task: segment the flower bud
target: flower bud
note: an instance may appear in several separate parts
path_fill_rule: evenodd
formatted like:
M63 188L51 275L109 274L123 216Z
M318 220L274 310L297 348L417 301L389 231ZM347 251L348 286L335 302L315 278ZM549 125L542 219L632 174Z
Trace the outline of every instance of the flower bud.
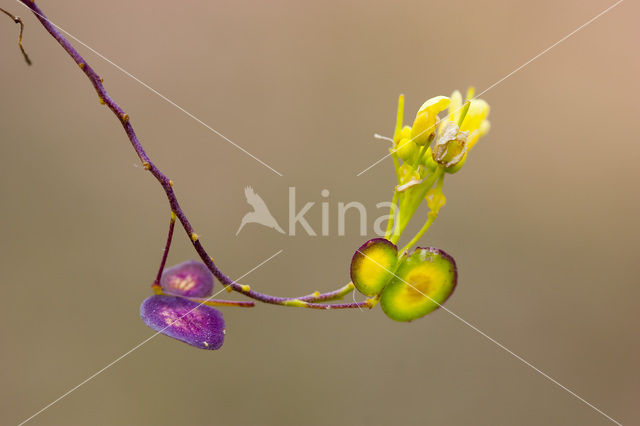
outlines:
M396 151L398 155L404 162L409 163L414 163L418 154L418 148L416 144L410 138L404 138L399 141L397 146Z
M411 137L414 143L419 146L425 146L429 141L429 137L434 133L436 126L437 117L431 115L426 111L417 114L411 129Z

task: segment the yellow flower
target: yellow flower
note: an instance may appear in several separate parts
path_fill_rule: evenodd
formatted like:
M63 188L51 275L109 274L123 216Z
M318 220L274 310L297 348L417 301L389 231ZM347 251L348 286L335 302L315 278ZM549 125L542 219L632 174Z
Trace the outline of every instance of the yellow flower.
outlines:
M429 139L433 134L435 132L438 120L438 114L442 111L446 109L450 102L450 98L443 96L438 96L428 100L422 105L417 114L411 129L411 138L416 145L423 146L429 142Z
M458 90L454 91L451 95L449 106L449 121L441 124L439 129L439 134L443 135L447 130L451 131L452 128L450 122L460 126L459 132L465 132L467 135L464 145L458 144L457 149L452 151L459 153L461 148L463 150L460 156L455 155L457 161L444 169L449 173L455 173L462 167L467 160L467 155L477 142L479 138L487 134L491 126L487 118L489 115L489 105L484 99L474 99L475 90L471 86L467 92L465 103L462 100L462 96ZM465 115L466 102L470 103ZM460 121L464 113L464 117L461 124ZM445 147L441 143L441 150ZM441 157L445 157L441 151ZM436 154L436 150L434 150L434 155Z
M460 124L460 130L469 132L469 136L467 140L467 152L473 148L479 138L487 133L490 128L490 124L487 118L489 114L490 108L488 103L481 99L475 99L474 94L475 90L471 87L468 91L466 97L469 102L469 107L462 123L458 123L464 108L461 95L459 91L454 91L451 97L451 101L449 105L449 120L454 122Z
M434 145L432 155L434 161L442 165L446 168L454 166L460 162L467 153L467 140L469 133L466 131L461 131L456 123L449 121L441 131Z

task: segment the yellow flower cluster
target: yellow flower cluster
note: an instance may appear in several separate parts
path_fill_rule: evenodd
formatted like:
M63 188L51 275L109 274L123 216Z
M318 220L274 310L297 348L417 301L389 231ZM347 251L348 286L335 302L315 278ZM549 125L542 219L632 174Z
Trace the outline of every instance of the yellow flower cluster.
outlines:
M489 106L486 101L474 98L474 88L469 88L464 103L460 91L454 91L450 97L437 96L426 101L420 108L417 113L412 126L397 127L394 136L394 147L392 151L406 164L415 170L421 163L433 170L437 165L441 165L449 173L456 173L466 161L468 152L474 147L480 137L485 135L489 130L490 124L487 119L489 112ZM403 112L399 109L404 107L404 99L400 98L398 116L402 118ZM439 114L448 109L448 115L443 119L439 119Z

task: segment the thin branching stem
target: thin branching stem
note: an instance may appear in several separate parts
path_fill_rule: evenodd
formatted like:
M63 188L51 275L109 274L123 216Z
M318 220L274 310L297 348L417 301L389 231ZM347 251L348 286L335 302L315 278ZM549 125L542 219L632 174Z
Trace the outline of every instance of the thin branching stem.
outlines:
M242 285L236 282L223 273L214 262L201 243L199 238L183 210L173 189L173 182L153 163L141 144L131 123L130 117L109 95L104 87L102 79L58 29L55 25L51 23L34 1L30 0L20 0L25 6L31 10L43 26L71 57L91 82L102 104L106 105L115 115L123 127L133 148L144 168L154 176L161 186L165 193L172 211L190 239L195 250L208 268L223 285L250 298L266 303L285 306L303 307L315 309L332 309L369 308L374 305L369 301L332 305L312 302L315 301L332 300L332 296L345 291L344 287L332 292L300 298L280 297L273 296L252 290L248 285ZM352 287L347 290L352 291Z
M19 47L24 58L27 64L31 65L32 63L23 46L22 42L24 27L24 23L20 17L12 14L6 10L0 7L0 11L8 16L16 23L20 25L20 28L18 40Z

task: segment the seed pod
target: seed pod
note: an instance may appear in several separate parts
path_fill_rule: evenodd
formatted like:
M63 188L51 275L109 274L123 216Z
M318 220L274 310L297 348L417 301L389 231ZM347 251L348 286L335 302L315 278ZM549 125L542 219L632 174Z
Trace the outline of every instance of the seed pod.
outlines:
M216 309L183 298L163 295L155 295L148 298L140 305L140 316L147 326L158 332L198 348L212 350L219 349L223 344L225 332L225 324L222 314Z
M188 297L208 297L213 293L214 281L214 277L205 264L199 261L190 260L163 270L160 281L160 285L165 292L176 295Z
M443 251L436 248L426 247L428 248L417 248L396 270L393 278L383 289L380 302L381 308L389 318L398 321L411 321L426 315L436 309L447 300L454 290L457 282L457 270L454 259Z
M373 296L380 293L393 276L393 272L397 263L397 247L389 241L383 238L377 238L368 241L359 248L355 253L352 259L350 271L352 281L356 288L363 294L367 296Z

